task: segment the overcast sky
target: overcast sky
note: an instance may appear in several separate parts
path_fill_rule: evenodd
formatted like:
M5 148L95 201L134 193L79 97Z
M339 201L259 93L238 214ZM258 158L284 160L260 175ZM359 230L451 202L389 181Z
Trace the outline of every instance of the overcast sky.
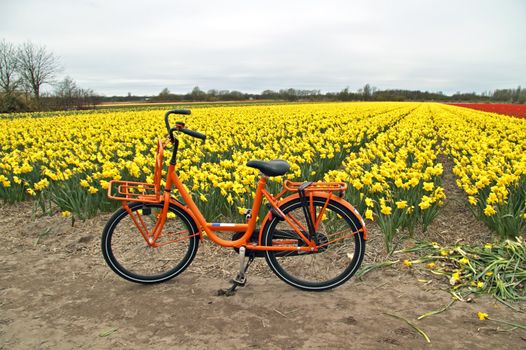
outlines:
M252 1L102 0L0 0L0 38L17 44L28 41L45 46L59 57L63 70L59 77L69 75L82 87L107 95L148 95L157 94L165 87L176 93L189 92L195 85L204 90L221 89L260 92L266 89L296 88L338 91L346 87L355 90L368 83L381 89L396 88L415 89L453 93L457 91L482 91L526 85L526 0L463 1L459 0L369 1Z

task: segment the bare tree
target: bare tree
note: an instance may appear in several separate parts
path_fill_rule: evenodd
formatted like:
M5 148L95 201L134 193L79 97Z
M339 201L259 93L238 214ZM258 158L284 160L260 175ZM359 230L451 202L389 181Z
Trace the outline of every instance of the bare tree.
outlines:
M78 89L78 88L75 82L71 77L67 76L64 79L56 85L55 91L55 95L62 98L71 98L75 93Z
M23 82L32 92L37 101L39 100L41 87L44 84L51 83L59 70L58 59L53 53L47 51L44 46L37 46L30 42L27 42L18 49L17 59L18 71Z
M363 90L363 94L364 100L369 100L371 96L371 87L368 83L364 86Z
M4 40L0 41L0 87L5 93L9 95L16 89L19 84L19 80L17 78L17 65L16 48L10 43Z

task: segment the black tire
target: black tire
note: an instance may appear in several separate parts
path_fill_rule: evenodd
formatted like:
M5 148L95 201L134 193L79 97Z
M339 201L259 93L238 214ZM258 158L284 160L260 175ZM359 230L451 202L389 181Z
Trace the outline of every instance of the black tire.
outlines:
M169 209L169 217L157 241L159 243L180 239L176 242L166 244L158 248L150 248L125 209L121 208L117 210L107 223L102 233L102 252L106 262L114 272L124 279L134 282L151 284L167 281L184 271L191 263L197 252L199 241L197 227L193 219L185 212L171 203ZM161 210L164 204L133 203L129 205L132 212L137 216L137 211L141 210L143 220L150 230L157 220L156 216ZM181 239L184 235L189 237L186 239Z
M288 252L266 251L265 255L267 263L272 271L281 279L292 286L309 291L321 291L336 287L347 281L358 269L363 259L365 251L365 241L362 233L350 234L352 232L356 232L362 228L361 221L355 213L334 200L330 200L325 211L325 220L321 221L316 232L320 241L330 242L340 237L341 239L326 246L318 252L299 254L295 252ZM272 246L274 239L277 246L280 239L298 239L298 243L303 241L287 222L275 216L265 226L262 239L265 245ZM298 198L283 205L280 209L285 214L301 221L303 226L307 228L301 200ZM326 202L326 198L314 197L313 202L317 217ZM329 269L334 267L334 271L329 274ZM350 237L341 238L347 235Z

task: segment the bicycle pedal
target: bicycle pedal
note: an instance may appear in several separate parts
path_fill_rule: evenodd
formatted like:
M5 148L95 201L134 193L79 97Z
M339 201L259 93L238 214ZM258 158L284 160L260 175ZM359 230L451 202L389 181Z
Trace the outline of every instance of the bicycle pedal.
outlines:
M246 277L240 277L239 275L230 281L237 286L244 287L246 283Z

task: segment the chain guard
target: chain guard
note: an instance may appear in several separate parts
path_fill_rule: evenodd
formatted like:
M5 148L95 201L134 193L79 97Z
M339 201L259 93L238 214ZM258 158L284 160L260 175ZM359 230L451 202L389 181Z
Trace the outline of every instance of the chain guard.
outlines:
M305 242L298 237L297 233L293 230L275 230L273 237L275 239L298 239L298 247L307 246ZM275 256L293 256L311 254L315 254L323 252L328 248L328 244L324 246L319 248L317 252L307 252L285 251L281 252L277 251L275 252ZM247 256L260 257L265 257L265 251L253 250L247 249L246 253ZM327 236L321 233L317 233L318 246L329 242ZM255 228L253 233L250 239L250 242L258 243L259 229ZM232 240L236 240L241 238L244 234L244 232L237 232L232 236ZM239 255L239 248L233 248L238 253Z
M297 233L293 230L275 230L273 237L273 239L298 239L298 247L303 247L308 246L303 240L299 238ZM294 256L310 254L315 254L323 252L327 249L328 245L319 248L317 252L291 251L275 252L275 256ZM316 233L317 237L318 245L320 245L328 243L328 240L327 236L321 233Z

